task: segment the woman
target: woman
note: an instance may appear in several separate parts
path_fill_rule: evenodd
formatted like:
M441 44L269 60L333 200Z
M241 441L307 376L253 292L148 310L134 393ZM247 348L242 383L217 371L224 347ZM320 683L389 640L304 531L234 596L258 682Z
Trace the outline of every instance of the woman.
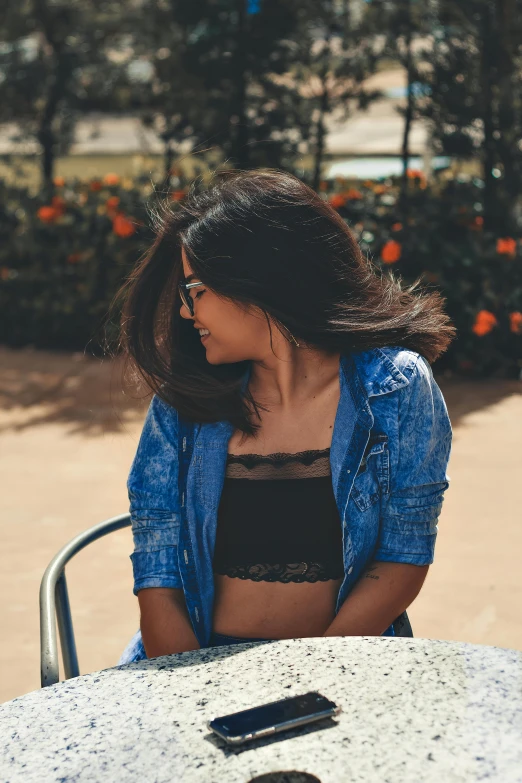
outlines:
M141 626L119 662L244 641L335 635L413 635L405 612L420 590L433 559L438 518L449 479L446 473L452 433L445 403L429 366L447 347L454 335L439 292L419 293L387 275L382 277L364 256L342 218L311 189L291 174L271 169L222 173L205 193L191 192L183 204L159 221L155 243L125 287L122 334L126 353L154 393L128 481L133 537L134 592L140 604Z

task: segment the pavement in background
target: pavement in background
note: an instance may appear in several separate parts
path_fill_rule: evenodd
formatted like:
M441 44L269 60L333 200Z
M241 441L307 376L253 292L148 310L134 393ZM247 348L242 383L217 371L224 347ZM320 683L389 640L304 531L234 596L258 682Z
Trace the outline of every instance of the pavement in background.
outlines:
M76 354L0 348L0 469L1 473L0 518L2 545L0 556L1 626L3 643L0 648L0 702L39 688L39 586L45 568L56 552L78 533L103 520L128 511L126 479L135 452L149 399L132 399L121 391L121 362L100 361ZM522 524L519 495L522 430L522 382L493 380L477 382L438 378L449 408L454 431L453 449L448 472L451 480L440 519L435 561L419 596L409 610L415 636L457 640L522 649L522 583L519 560L522 549ZM81 673L114 666L127 641L139 626L138 600L132 595L131 533L127 528L92 544L76 556L66 570Z

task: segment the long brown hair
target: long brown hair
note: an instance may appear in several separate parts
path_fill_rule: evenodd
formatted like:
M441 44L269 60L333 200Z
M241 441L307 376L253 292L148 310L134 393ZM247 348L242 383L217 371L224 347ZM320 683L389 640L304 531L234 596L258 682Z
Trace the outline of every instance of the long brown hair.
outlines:
M244 432L253 435L257 427L251 414L258 409L248 391L241 393L241 381L249 362L214 366L206 362L205 351L192 324L181 317L177 282L183 278L181 251L182 245L194 272L208 288L245 306L257 305L274 324L285 327L305 344L324 351L345 354L385 346L401 346L418 352L432 364L446 349L457 332L444 311L444 300L438 291L419 291L420 278L407 287L390 272L383 274L362 253L354 236L339 214L313 190L295 176L275 168L249 171L230 170L216 175L208 188L198 191L194 184L182 204L162 208L155 220L156 240L117 294L115 301L123 299L119 347L149 388L189 420L200 422L227 420Z

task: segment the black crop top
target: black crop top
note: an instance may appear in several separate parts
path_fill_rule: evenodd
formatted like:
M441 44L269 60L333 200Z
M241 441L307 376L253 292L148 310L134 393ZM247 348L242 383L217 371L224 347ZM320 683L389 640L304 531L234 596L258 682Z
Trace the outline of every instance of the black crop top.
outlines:
M228 455L225 480L219 507L213 567L215 573L254 581L285 582L314 582L340 578L344 576L341 523L333 492L328 449L299 452L295 454L278 453L267 455Z

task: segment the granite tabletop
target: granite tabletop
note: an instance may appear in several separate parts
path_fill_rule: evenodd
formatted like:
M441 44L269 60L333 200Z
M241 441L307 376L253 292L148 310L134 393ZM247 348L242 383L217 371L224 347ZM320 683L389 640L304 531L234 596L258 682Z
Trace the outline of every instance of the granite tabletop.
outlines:
M209 783L313 783L359 783L406 783L479 781L522 782L522 651L448 641L385 637L320 637L209 648L125 665L78 677L28 694L0 706L0 779L2 783L127 781ZM316 689L343 707L338 717L231 748L205 727L208 718Z

